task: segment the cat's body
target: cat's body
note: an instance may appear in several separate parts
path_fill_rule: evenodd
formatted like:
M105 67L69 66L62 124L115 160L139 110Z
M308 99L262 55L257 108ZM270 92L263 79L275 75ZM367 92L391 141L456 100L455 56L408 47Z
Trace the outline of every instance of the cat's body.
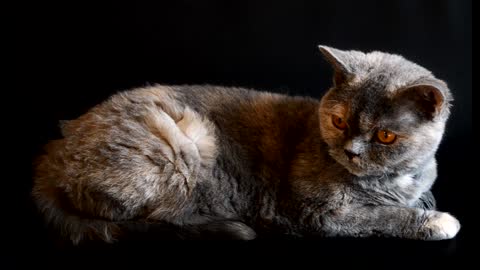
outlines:
M49 143L46 154L39 158L36 168L34 195L39 206L49 220L76 244L82 239L98 237L106 241L112 240L124 222L163 222L198 231L222 231L235 238L252 240L257 232L270 231L296 235L317 233L328 236L367 236L376 234L418 239L444 239L453 237L459 229L459 222L448 214L426 209L435 207L429 190L436 177L436 164L434 155L440 141L448 114L449 91L442 87L424 89L428 100L413 98L409 92L398 97L407 100L396 106L397 98L384 92L396 93L391 84L397 80L393 64L373 80L357 70L356 76L349 78L348 63L340 61L342 52L324 47L323 52L336 68L336 86L320 102L310 98L288 96L243 89L208 86L153 86L117 94L79 118L65 123L61 130L65 138ZM415 152L395 150L365 139L362 146L352 138L372 136L363 128L371 122L382 122L382 115L388 115L395 124L392 128L399 131L397 147L406 147L403 141L417 148ZM444 86L425 70L412 64L409 71L415 71L417 77L398 82L395 89L421 83L423 79ZM333 114L353 114L359 109L358 127L352 121L347 129L335 129L330 120ZM391 61L379 60L366 69L378 71ZM360 83L365 94L353 97L351 88ZM404 130L418 130L421 139L410 138ZM368 162L363 160L363 152L374 151ZM384 159L395 157L395 161L375 160L380 157ZM356 105L353 100L364 102L365 107ZM418 104L423 108L410 110ZM374 87L364 83L374 81ZM339 71L340 64L347 69Z

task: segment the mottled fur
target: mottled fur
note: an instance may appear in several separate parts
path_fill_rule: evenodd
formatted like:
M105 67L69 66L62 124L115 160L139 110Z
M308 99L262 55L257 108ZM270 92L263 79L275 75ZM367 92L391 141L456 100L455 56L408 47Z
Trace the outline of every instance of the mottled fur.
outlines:
M378 235L430 240L453 238L461 226L450 214L435 211L435 199L429 191L436 177L435 153L440 143L448 116L451 95L445 83L437 79L427 70L399 56L378 52L342 51L321 45L322 52L335 69L334 85L320 101L304 97L294 97L245 89L208 86L155 86L127 91L115 95L77 119L63 123L62 130L64 138L47 144L46 152L37 159L33 195L40 209L50 224L75 243L85 239L99 238L108 242L113 241L127 223L165 223L195 235L226 235L235 239L253 239L259 233L273 231L293 235L321 234L327 236L363 236ZM398 133L398 140L392 145L380 145L372 137L380 127ZM331 120L332 113L347 118L348 129L343 131L334 127ZM354 158L348 158L345 151L356 154Z

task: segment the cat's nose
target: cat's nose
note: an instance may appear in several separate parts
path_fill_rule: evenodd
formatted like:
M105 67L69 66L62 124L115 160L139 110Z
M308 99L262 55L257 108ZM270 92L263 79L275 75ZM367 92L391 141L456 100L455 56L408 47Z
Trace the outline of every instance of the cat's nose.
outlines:
M348 158L351 160L355 157L358 157L359 155L359 154L346 149L344 151Z

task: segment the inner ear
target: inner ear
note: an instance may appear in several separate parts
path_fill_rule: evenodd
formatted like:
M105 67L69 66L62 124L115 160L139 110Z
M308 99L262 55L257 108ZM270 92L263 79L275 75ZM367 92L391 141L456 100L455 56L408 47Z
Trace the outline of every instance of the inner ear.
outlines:
M431 120L440 114L444 106L445 102L445 97L443 93L436 86L428 84L421 84L417 85L411 86L406 89L402 90L399 94L400 99L412 102L416 110L428 119Z

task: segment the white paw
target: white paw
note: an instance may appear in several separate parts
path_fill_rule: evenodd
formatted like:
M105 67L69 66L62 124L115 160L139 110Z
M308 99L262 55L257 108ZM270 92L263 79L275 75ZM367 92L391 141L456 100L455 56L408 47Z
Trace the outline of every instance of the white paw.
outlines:
M449 239L453 238L457 234L461 227L459 222L456 218L449 214L440 212L435 212L427 221L425 224L425 228L431 230L432 234L430 240L438 240Z

